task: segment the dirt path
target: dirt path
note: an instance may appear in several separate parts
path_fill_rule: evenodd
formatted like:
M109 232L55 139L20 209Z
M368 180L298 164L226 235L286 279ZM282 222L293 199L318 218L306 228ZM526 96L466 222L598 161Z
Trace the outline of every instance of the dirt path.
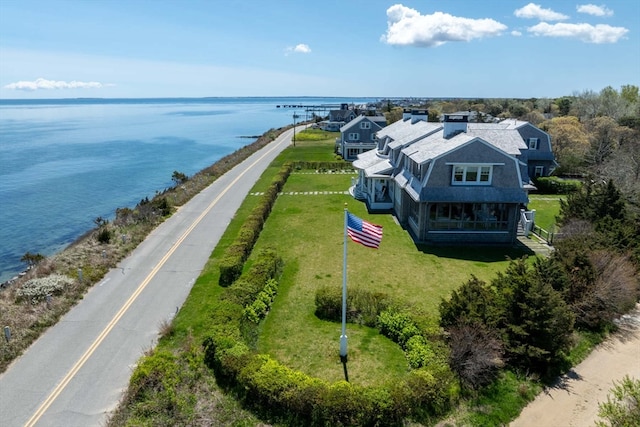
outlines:
M598 418L598 403L605 401L614 381L619 381L626 375L640 379L640 303L633 312L621 319L619 333L600 345L581 363L560 379L556 385L545 390L532 402L527 406L516 420L509 425L513 427L592 427Z

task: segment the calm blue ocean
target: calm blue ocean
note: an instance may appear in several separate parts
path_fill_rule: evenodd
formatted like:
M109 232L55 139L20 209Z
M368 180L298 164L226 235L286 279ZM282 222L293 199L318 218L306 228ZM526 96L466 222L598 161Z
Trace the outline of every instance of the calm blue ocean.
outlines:
M373 99L319 98L222 98L182 99L136 99L0 100L0 282L7 280L26 267L19 259L27 252L50 255L62 249L94 226L93 220L98 217L113 218L116 207L132 207L141 199L172 185L171 176L175 170L191 175L253 140L240 136L260 135L270 129L292 124L294 112L304 117L304 109L277 108L286 105L314 105L344 103L364 103Z

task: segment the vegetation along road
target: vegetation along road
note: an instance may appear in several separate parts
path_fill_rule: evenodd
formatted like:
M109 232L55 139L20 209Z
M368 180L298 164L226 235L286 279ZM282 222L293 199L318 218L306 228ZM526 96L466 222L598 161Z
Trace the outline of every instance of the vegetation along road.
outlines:
M71 426L103 425L109 411L115 407L128 383L132 368L143 352L154 346L161 323L170 321L187 296L191 287L242 201L270 162L290 144L293 131L288 130L274 141L221 177L162 224L127 258L87 293L83 300L37 341L0 376L0 413L4 427L24 425Z

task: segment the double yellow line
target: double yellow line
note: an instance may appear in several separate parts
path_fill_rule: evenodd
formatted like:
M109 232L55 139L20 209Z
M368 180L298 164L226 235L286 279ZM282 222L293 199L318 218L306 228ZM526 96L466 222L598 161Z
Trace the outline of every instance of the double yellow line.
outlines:
M25 427L31 427L35 425L82 367L87 361L126 312L167 261L187 237L210 211L231 188L251 169L258 163L278 147L284 141L284 137L282 142L277 143L256 160L236 177L231 183L227 185L189 227L172 246L130 297L111 320L91 345L69 371L39 407L25 425Z

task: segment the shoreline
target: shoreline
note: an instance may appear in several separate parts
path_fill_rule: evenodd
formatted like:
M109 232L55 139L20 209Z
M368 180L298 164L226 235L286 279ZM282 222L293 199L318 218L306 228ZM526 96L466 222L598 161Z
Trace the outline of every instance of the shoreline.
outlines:
M262 135L240 136L237 138L253 139L255 140L218 159L212 164L194 173L189 179L190 181L200 175L207 174L209 170L222 166L226 167L234 165L228 161L237 153L250 150L252 146L259 143L261 139L266 137L274 131L281 133L294 126L292 125L286 125L279 128L272 128L266 131ZM59 247L48 255L44 255L46 260L55 258L64 252L82 243L98 230L100 227L94 227L86 230L73 240L67 243L55 244ZM0 292L19 282L33 270L37 267L37 265L14 271L9 270L8 277L0 283ZM182 184L177 184L172 187L166 187L162 190L156 189L152 200L159 196L165 195L175 190ZM117 207L113 209L110 222L115 221L116 214L119 209L134 209L138 208L139 204L132 207ZM171 215L173 215L180 205L174 205ZM189 195L192 197L203 189L201 189L194 194Z
M230 168L234 166L233 162L229 163L230 159L234 157L239 153L252 150L252 147L261 143L261 139L270 137L273 132L278 132L274 138L294 125L287 125L279 128L272 128L266 131L261 135L247 136L243 136L239 138L255 139L254 142L244 145L231 153L222 157L212 164L193 174L189 179L189 181L199 176L210 174L210 170L222 167ZM91 237L100 227L94 227L86 230L71 242L64 244L57 250L50 254L45 256L45 260L53 259L68 250L82 243ZM10 287L19 282L37 268L37 265L10 273L10 277L0 283L0 292ZM177 189L182 184L177 184L172 187L165 187L164 190L156 190L152 201L161 196L166 195ZM139 203L131 208L125 207L117 207L113 209L113 214L114 220L119 209L135 209L139 207ZM174 205L171 215L174 214L184 201L179 205ZM200 191L206 186L189 195L189 199ZM258 145L257 149L261 148Z

